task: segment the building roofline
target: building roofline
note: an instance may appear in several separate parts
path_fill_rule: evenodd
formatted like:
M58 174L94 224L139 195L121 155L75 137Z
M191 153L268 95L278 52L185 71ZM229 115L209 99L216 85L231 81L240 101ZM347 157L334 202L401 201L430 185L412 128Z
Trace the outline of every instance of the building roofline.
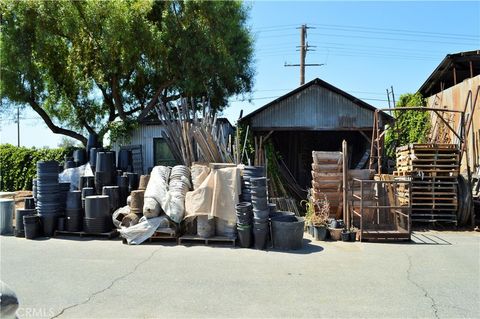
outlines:
M244 121L249 119L269 107L298 93L306 89L311 86L318 85L345 97L346 98L359 106L372 111L376 111L377 108L363 101L340 89L316 77L315 79L283 95L243 117L238 121ZM386 118L393 119L391 116L384 112L381 112Z

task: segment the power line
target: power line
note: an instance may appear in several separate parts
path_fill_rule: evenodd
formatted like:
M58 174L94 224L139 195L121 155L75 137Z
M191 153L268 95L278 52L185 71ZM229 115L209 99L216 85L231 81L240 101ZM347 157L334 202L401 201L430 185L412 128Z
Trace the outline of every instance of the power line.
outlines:
M457 44L455 45L462 44L469 44L467 43L456 42L434 41L432 40L414 39L390 38L380 37L372 37L357 35L336 34L318 33L312 33L312 35L316 35L341 37L354 38L371 39L382 40L393 41L414 42L430 43L443 44ZM475 44L475 42L470 42L471 44Z
M422 34L426 36L447 36L456 38L461 37L467 37L475 39L479 39L480 35L476 35L462 34L454 33L432 32L415 30L399 29L381 28L361 26L346 25L328 24L311 24L313 25L332 28L337 27L337 28L359 29L373 30L372 32L376 30L387 32L389 31L394 33L418 34Z

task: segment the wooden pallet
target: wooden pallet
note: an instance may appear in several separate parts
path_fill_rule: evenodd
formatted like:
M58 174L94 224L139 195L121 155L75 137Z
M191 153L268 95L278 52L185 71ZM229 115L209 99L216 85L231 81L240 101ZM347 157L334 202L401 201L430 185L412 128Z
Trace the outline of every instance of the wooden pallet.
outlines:
M111 231L103 233L89 233L82 231L77 232L63 231L56 230L54 234L54 237L61 236L69 236L90 237L106 237L107 239L111 239L115 238L119 236L119 232L115 229Z
M168 233L156 231L149 239L149 242L158 241L173 241L178 242L178 237L179 237L177 233L173 231L170 233Z
M181 244L190 243L194 242L204 244L208 246L209 245L214 244L212 245L219 244L231 244L235 248L236 238L232 238L224 236L215 236L207 238L202 237L194 235L184 235L178 238L178 243Z

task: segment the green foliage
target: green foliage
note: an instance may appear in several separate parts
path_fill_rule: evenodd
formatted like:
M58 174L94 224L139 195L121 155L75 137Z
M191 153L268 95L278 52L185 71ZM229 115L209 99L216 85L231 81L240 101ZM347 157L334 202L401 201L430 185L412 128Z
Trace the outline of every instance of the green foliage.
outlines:
M139 126L137 121L129 120L124 121L117 121L110 123L109 128L110 126L110 143L117 143L121 145L129 144L131 137L131 132Z
M52 149L44 148L38 149L34 148L18 147L8 144L0 144L0 191L31 190L32 184L32 180L36 174L36 162L42 160L55 160L62 162L66 155L71 155L74 148L60 148Z
M410 143L423 143L427 141L430 130L430 118L428 112L418 111L394 111L395 123L394 127L387 131L385 138L386 152L387 156L393 159L395 156L396 147L409 144ZM425 106L426 102L418 92L414 94L409 93L401 95L399 100L397 103L396 108L403 108Z
M141 111L161 101L166 102L177 99L181 95L187 97L209 97L212 107L220 110L225 106L230 95L250 93L253 83L253 40L247 25L248 11L239 1L154 1L150 0L110 1L87 0L83 1L0 1L0 9L2 13L0 37L1 67L0 92L6 108L30 105L36 112L50 118L46 122L52 131L70 136L86 143L85 134L95 132L101 137L111 128L110 123L119 118L124 121L137 119Z

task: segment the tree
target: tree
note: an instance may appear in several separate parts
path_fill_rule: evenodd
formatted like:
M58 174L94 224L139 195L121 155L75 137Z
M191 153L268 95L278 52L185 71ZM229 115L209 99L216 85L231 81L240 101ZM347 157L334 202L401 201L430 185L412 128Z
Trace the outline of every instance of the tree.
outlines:
M430 131L430 116L429 112L417 111L394 111L395 123L393 127L387 132L385 140L387 156L391 158L395 158L396 147L409 144L410 143L425 143L428 139ZM421 107L419 106L425 107L426 105L425 99L418 92L414 94L410 93L402 94L396 104L396 108Z
M123 1L62 1L9 1L0 3L1 17L1 73L0 88L3 107L29 106L40 115L52 132L69 136L86 144L86 134L98 134L100 139L110 128L110 124L118 118L130 128L131 122L144 118L160 102L166 103L177 99L181 96L200 97L205 96L209 98L212 106L219 110L225 107L229 95L246 94L251 91L253 80L253 41L246 25L247 10L241 3L230 1L155 1L145 0Z

